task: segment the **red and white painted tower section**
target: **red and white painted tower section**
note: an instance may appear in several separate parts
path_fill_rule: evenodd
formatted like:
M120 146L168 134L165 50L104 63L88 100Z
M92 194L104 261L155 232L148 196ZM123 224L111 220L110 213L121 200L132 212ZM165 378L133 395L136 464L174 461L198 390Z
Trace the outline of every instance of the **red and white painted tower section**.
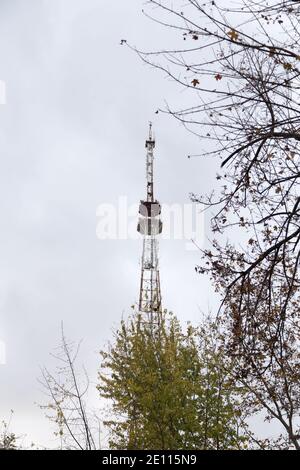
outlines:
M153 168L155 141L152 131L152 125L150 122L149 131L149 136L145 143L146 151L146 199L140 201L139 212L139 220L137 230L143 237L143 249L141 263L141 273L139 303L139 311L142 315L146 316L149 322L156 323L156 318L159 322L159 314L162 310L158 252L158 237L162 232L161 209L161 205L154 197L153 172Z

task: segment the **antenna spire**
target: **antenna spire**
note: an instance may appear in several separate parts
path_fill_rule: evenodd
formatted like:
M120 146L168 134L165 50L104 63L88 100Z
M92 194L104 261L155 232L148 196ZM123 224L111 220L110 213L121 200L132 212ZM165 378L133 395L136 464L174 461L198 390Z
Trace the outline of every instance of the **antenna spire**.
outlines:
M149 140L152 140L152 123L153 122L149 121Z

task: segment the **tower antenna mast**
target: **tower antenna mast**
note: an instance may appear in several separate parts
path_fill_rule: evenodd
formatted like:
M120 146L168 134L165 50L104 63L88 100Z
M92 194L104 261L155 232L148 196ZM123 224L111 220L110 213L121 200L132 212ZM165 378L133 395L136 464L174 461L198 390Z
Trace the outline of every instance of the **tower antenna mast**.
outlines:
M149 134L145 144L146 150L146 199L140 201L139 212L139 220L137 230L143 237L143 248L141 262L141 274L139 300L139 311L152 325L158 322L162 310L158 252L158 237L162 232L161 209L161 205L154 197L154 191L153 164L154 158L153 151L155 147L155 141L152 129L152 124L150 121L149 128Z

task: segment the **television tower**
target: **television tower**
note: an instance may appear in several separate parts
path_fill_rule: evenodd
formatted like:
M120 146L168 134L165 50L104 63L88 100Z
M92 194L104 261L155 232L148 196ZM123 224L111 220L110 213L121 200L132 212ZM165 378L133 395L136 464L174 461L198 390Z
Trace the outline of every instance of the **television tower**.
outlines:
M153 162L154 158L153 151L155 147L155 140L152 131L152 123L149 124L149 136L145 143L146 151L146 199L140 201L139 212L139 219L137 229L139 233L143 236L143 248L141 262L141 273L139 303L139 312L146 317L151 324L159 322L159 315L162 311L161 294L158 257L158 236L162 231L162 222L160 218L161 210L161 206L159 202L154 199L153 178Z

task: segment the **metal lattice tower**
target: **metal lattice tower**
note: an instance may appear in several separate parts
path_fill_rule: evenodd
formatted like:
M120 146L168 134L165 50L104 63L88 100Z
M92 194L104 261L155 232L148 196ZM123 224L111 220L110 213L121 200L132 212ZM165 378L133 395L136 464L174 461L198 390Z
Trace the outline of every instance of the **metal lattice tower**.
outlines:
M146 317L151 324L155 323L162 310L161 299L161 294L158 257L158 236L162 231L162 223L160 218L161 210L161 206L159 202L154 199L153 180L153 150L155 146L155 140L152 133L152 125L150 122L149 129L149 136L145 143L146 150L146 200L141 200L139 210L139 220L137 230L143 237L143 249L141 263L141 275L139 301L139 312Z

